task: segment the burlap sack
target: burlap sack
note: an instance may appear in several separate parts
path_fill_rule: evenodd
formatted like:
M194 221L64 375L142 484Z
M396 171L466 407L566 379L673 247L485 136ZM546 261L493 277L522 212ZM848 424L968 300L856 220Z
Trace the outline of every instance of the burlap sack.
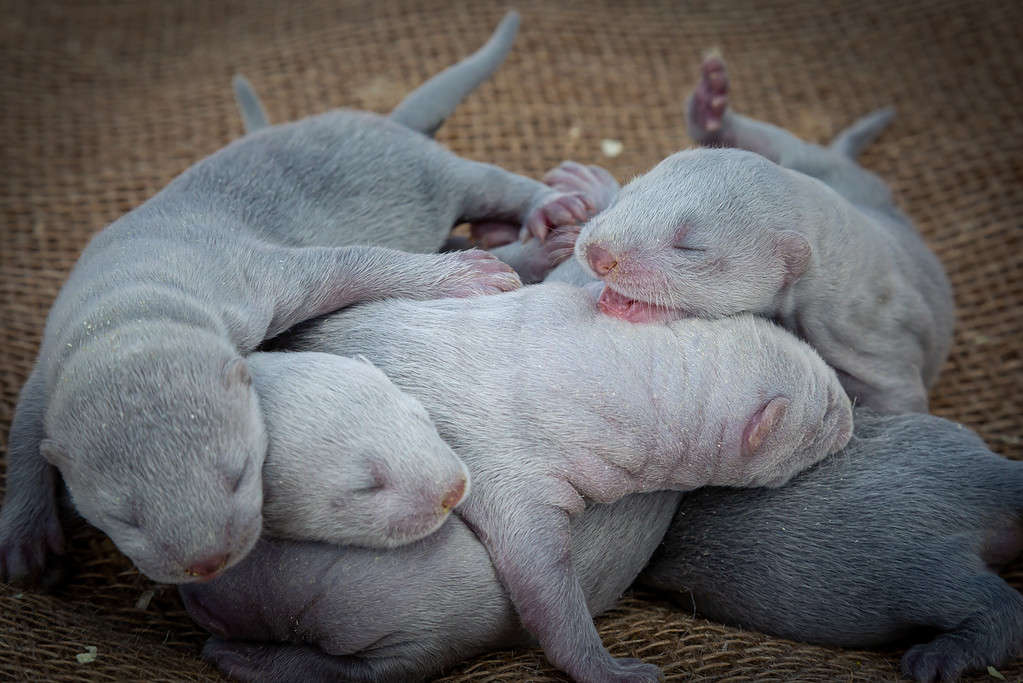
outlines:
M998 453L1023 457L1021 407L1023 245L1022 4L991 0L886 2L742 1L554 3L520 0L523 24L515 49L502 70L461 106L438 137L460 154L535 176L565 158L603 165L624 180L690 143L681 122L681 101L692 85L702 50L718 46L728 58L736 108L824 142L855 117L887 103L899 107L896 123L864 156L864 164L880 173L944 261L955 289L959 313L955 346L934 394L933 411L975 428ZM494 1L455 4L414 0L289 2L58 2L25 0L4 3L0 18L0 152L3 156L0 309L4 351L0 368L0 432L6 437L18 389L30 370L50 303L89 236L154 193L184 168L242 133L228 83L235 71L245 72L263 97L273 121L282 122L341 105L386 112L411 88L480 45L507 7ZM98 533L82 527L72 535L73 580L50 596L0 586L0 677L18 680L208 680L220 676L196 657L204 636L190 623L172 589L151 585ZM709 623L648 595L632 595L597 623L611 652L656 661L670 678L701 680L895 680L899 653L850 652L797 644ZM458 667L446 680L506 681L558 679L538 652L499 653ZM621 155L609 158L600 151L603 138L621 141ZM1023 665L1002 668L1009 681L1023 676ZM88 646L97 648L94 661L79 663ZM1009 574L1015 586L1023 585L1023 573Z

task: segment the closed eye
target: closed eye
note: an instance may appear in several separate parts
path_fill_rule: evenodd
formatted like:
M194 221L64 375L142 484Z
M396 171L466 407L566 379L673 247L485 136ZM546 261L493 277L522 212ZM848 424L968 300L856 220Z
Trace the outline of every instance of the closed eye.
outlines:
M384 486L380 485L374 485L362 488L353 490L352 493L358 495L370 495L378 493L384 489Z
M686 220L682 220L673 233L671 245L674 249L685 252L697 253L706 251L706 248L691 244L695 241L699 243L699 236L702 232L698 230L693 231L693 225ZM693 239L694 233L697 237L696 241Z
M350 489L354 495L370 495L378 493L385 489L384 480L375 467L372 467L372 473L364 472L360 478L351 482L352 484L363 483L363 487Z

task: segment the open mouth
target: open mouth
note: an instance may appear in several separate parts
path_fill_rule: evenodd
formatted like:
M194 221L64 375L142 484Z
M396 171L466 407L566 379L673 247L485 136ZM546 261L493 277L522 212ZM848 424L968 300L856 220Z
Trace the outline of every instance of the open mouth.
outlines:
M597 302L598 309L604 314L634 323L643 322L666 322L687 317L686 311L652 304L627 297L614 290L606 284Z

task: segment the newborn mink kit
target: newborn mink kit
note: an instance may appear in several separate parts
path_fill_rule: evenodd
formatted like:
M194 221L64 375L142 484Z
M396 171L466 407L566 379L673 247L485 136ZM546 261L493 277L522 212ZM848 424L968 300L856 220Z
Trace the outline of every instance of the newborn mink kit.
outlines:
M497 167L459 158L428 138L461 99L501 62L517 30L518 16L511 13L479 52L414 91L388 116L342 110L254 132L192 166L158 194L99 233L87 246L51 309L36 366L22 390L11 428L7 491L0 515L0 579L37 578L64 543L53 489L59 473L79 514L106 533L149 578L173 584L208 578L241 559L256 542L262 526L261 468L269 443L245 355L297 323L360 301L395 296L409 298L482 295L516 288L520 283L507 267L479 251L443 255L407 252L435 252L457 220L577 221L586 215L582 201ZM455 481L437 481L436 500L445 500ZM415 230L404 221L415 214Z
M971 114L971 147L955 152L957 104L938 84L958 57L909 40L893 52L880 37L937 19L926 3L870 29L846 10L820 12L804 42L829 41L808 69L777 22L752 23L749 43L733 30L742 7L677 11L525 6L522 42L510 53L519 18L484 10L418 6L384 16L341 0L312 14L302 0L273 38L261 33L250 6L236 8L239 20L161 12L165 29L208 21L222 33L207 47L180 33L144 92L119 79L124 120L151 121L130 99L174 97L164 130L178 137L181 118L203 123L128 200L68 221L69 252L43 204L63 202L31 186L10 217L36 216L33 234L67 264L86 247L54 304L34 370L14 414L0 523L0 581L51 583L62 566L76 570L51 598L31 587L0 588L4 617L27 625L0 629L8 650L0 676L62 678L36 652L90 677L227 676L240 680L424 680L439 675L548 679L557 667L578 681L787 676L793 680L950 680L994 667L1014 681L1023 637L1023 602L1009 565L1023 547L1021 467L990 451L1014 452L1010 366L995 358L999 319L977 297L973 278L1008 262L983 235L1002 224L977 195L1008 183L999 170L1016 138L991 146L988 109ZM86 88L105 93L107 64L94 58L91 40L55 38L53 54L81 45L79 70L97 69L72 106L85 148L96 151L88 196L143 158L166 158L166 147L132 147L140 126L121 126ZM121 569L97 571L74 510L108 534L104 552ZM147 196L229 137L231 75L233 82L246 134ZM119 616L101 636L60 615L71 609ZM135 649L116 648L118 627L161 619L157 641L139 629ZM22 387L37 347L32 337L9 346L24 368L6 387ZM87 142L103 116L124 163ZM114 39L133 13L101 31L129 52L152 30ZM906 76L899 89L878 81L880 52ZM998 110L976 58L969 86ZM83 6L61 30L97 31ZM1011 300L1012 269L986 295ZM329 103L358 106L286 124ZM468 96L510 55L507 67L477 95ZM430 138L466 97L438 145ZM307 36L294 50L279 51L284 35ZM813 144L736 110L782 123ZM83 236L135 206L86 245ZM28 95L45 123L49 99ZM196 89L181 98L182 63ZM947 182L977 172L992 183ZM434 46L431 35L449 27L452 39ZM51 298L66 273L53 268ZM700 60L700 45L725 48ZM827 72L849 78L836 90ZM367 35L380 56L366 59ZM643 590L618 602L634 581Z

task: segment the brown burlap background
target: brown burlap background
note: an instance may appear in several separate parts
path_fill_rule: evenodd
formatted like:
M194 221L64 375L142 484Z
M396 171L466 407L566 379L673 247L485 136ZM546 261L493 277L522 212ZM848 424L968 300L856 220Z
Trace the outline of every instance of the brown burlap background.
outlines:
M891 102L900 110L896 122L863 159L885 178L945 263L956 291L959 316L954 350L934 394L933 410L977 429L995 451L1023 459L1021 372L1023 245L1022 4L995 0L821 3L812 0L711 2L547 3L520 0L523 25L514 52L495 78L468 99L438 135L458 153L535 176L565 158L602 164L624 180L687 144L679 103L693 83L701 51L717 45L729 60L736 107L813 140L826 140L856 116ZM4 2L0 16L0 146L3 162L0 270L2 341L0 432L6 437L17 393L33 362L47 309L89 236L154 193L185 167L242 133L228 83L234 71L243 71L261 92L273 121L281 122L342 105L385 112L419 82L479 46L506 8L498 2L455 4L410 0L325 0L314 2ZM219 677L195 656L204 636L190 624L173 591L142 579L101 535L83 527L71 539L76 576L51 596L0 586L0 678L32 680L205 680ZM702 680L896 680L899 653L850 652L796 644L695 619L650 595L633 595L597 623L612 652L658 662L669 677ZM462 665L447 680L546 680L555 675L536 651L498 654ZM616 159L602 156L600 140L620 139L624 150ZM98 648L95 662L75 661L88 645ZM1023 664L1002 669L1009 680L1023 678ZM1015 586L1023 587L1023 570L1007 574Z

